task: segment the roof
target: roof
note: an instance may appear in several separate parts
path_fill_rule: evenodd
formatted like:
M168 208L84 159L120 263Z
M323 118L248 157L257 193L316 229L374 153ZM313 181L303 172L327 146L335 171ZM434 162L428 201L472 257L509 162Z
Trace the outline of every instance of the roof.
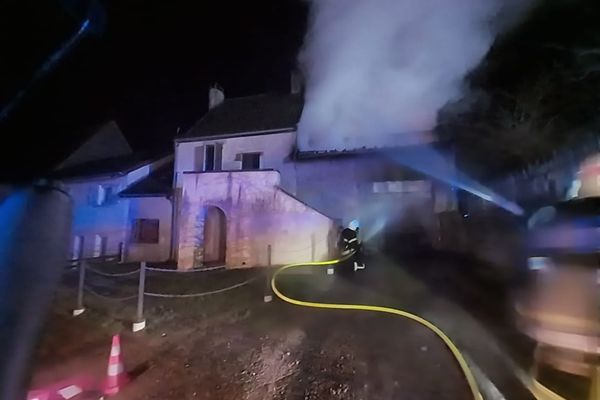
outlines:
M303 99L301 94L262 94L260 95L227 99L222 103L208 112L205 116L194 124L180 139L201 137L217 135L226 135L255 132L257 133L295 128L299 120L303 106Z
M171 193L172 189L174 162L169 162L150 173L147 177L140 180L131 185L119 193L121 197L142 197L165 196Z
M144 153L135 153L133 154L91 161L84 163L55 170L52 176L59 179L91 178L93 177L108 176L123 175L135 169L151 162L158 157L150 157Z
M94 128L91 135L56 168L61 169L68 168L94 161L104 159L124 156L132 154L132 150L130 146L116 122L112 120Z
M313 151L297 151L294 158L299 161L326 158L353 157L358 156L387 154L400 155L409 154L417 152L422 152L427 149L431 149L431 146L424 144L420 144L416 145L396 146L373 148L375 147L365 147L353 149Z

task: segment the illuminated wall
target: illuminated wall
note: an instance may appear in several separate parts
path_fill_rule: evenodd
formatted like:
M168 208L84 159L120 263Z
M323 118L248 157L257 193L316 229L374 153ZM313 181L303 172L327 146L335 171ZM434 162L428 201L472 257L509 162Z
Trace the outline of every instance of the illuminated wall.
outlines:
M226 266L231 267L258 266L268 264L268 248L271 247L271 263L275 265L296 262L325 259L330 256L331 247L335 240L332 236L332 221L279 188L280 174L274 171L240 171L234 172L187 173L181 175L182 192L179 231L178 267L184 269L201 266L203 262L204 227L207 207L217 207L225 213L226 247Z
M277 133L248 136L211 139L176 143L176 160L175 164L176 184L179 188L179 178L183 172L193 171L198 172L203 171L198 164L198 152L201 147L208 144L220 144L222 148L222 161L221 170L241 170L241 161L238 155L242 153L261 153L261 169L271 169L279 171L281 175L280 185L288 192L295 193L295 177L294 164L290 158L295 146L296 132L289 130Z
M171 230L172 208L171 201L165 197L140 197L129 199L130 206L129 211L129 222L127 231L128 243L126 257L127 261L165 261L170 258L171 240ZM137 219L149 219L158 220L159 226L158 243L137 243L132 240L132 223Z
M280 193L273 188L278 185L293 196L293 203L306 204L334 222L345 224L357 217L361 222L362 237L368 237L376 245L382 242L382 234L390 232L394 235L399 233L420 234L433 244L439 234L436 213L450 210L448 197L453 196L447 185L436 185L429 179L381 155L323 155L295 160L291 158L296 139L296 131L286 131L273 134L205 139L176 142L175 186L174 257L181 267L188 268L203 263L204 240L203 236L206 207L212 205L221 208L227 216L227 243L236 243L227 253L227 265L232 266L242 264L265 265L265 248L270 244L273 249L273 263L279 263L286 259L295 261L294 252L298 252L299 258L307 257L306 251L311 248L311 235L298 235L294 228L300 225L302 231L311 231L302 227L303 219L302 213L286 211L285 207L276 209L272 200L260 200L267 208L258 207L255 198ZM215 172L202 172L202 163L198 163L198 155L207 144L219 146L222 150L221 168L224 172L241 170L238 154L256 152L261 153L261 169L272 169L280 173L240 171L231 175ZM276 238L269 224L275 219L281 225ZM318 242L335 243L335 238L320 236ZM244 235L253 232L261 232L250 241ZM257 231L251 224L270 228L262 231ZM240 194L226 192L243 188ZM270 176L278 176L277 182L268 180Z
M365 239L370 239L373 245L383 244L382 234L388 232L396 234L421 232L432 242L436 236L436 212L446 211L442 201L435 201L448 194L449 190L446 185L435 189L431 180L406 168L396 165L390 165L379 155L367 155L363 156L345 156L319 157L296 162L297 197L344 225L354 219L359 219L361 224L361 236Z
M101 256L117 256L122 250L128 260L162 261L168 258L170 248L171 224L171 202L163 198L145 198L133 199L120 197L119 193L130 185L148 176L151 172L173 159L171 155L139 167L125 174L112 177L91 177L65 180L65 187L73 201L72 239L70 246L70 256L74 258L82 257L87 258ZM137 218L161 219L160 231L161 239L158 244L141 246L131 242L130 230L132 221Z
M97 248L97 238L101 239L101 254L106 255L118 255L121 244L126 244L126 234L128 222L128 213L129 205L128 200L119 198L118 193L126 187L126 176L109 179L89 179L82 181L69 182L65 186L73 200L72 242L70 248L73 253L75 244L76 238L82 238L81 251L79 255L86 258L98 255ZM102 204L98 204L98 193L99 187L110 188L111 193ZM74 258L78 258L76 254L71 254Z

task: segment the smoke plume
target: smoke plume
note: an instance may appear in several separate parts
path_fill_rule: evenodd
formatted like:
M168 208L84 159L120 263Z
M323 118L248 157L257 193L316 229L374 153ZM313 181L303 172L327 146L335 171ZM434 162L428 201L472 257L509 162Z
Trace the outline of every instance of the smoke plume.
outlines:
M409 143L428 138L422 134L435 126L438 109L461 96L464 76L479 63L488 51L496 35L526 10L529 0L312 0L311 5L311 22L300 58L306 79L305 106L299 125L299 145L302 150L350 149Z

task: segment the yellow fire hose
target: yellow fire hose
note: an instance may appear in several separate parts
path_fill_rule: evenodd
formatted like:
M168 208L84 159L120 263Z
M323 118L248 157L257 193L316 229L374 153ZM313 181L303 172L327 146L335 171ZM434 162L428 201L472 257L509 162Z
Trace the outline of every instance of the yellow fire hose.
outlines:
M426 327L435 333L446 345L450 350L458 363L466 379L471 392L475 400L483 400L483 397L479 390L478 386L473 374L466 361L456 346L447 335L442 332L439 328L429 321L414 314L398 309L387 307L370 305L348 304L323 303L304 301L291 298L285 295L277 288L276 281L277 277L284 271L295 267L310 266L325 266L334 265L344 260L337 260L292 264L286 265L278 269L274 274L271 280L271 288L278 298L293 305L316 308L344 310L369 311L392 314L407 318L416 322Z
M278 269L273 275L271 281L271 288L278 298L288 303L299 306L315 308L344 310L369 311L392 314L407 318L420 324L431 330L442 340L452 353L459 365L467 381L470 390L475 400L484 400L474 376L465 359L457 347L446 334L431 322L414 314L398 309L387 307L370 305L350 304L323 303L298 300L287 296L278 289L276 283L277 277L284 271L295 267L314 266L328 266L337 264L343 261L349 257L321 262L313 262L299 263L286 265ZM564 398L547 388L534 378L527 385L532 394L539 400L565 400Z

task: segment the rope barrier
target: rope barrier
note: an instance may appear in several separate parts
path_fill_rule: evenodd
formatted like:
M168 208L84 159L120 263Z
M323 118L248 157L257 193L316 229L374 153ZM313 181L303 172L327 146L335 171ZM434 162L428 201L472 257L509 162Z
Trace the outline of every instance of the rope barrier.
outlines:
M94 262L99 263L106 261L117 260L121 257L118 253L113 255L109 255L92 257L79 258L71 259L67 260L67 263Z
M214 271L217 270L223 270L227 269L223 266L219 266L215 267L201 268L182 270L174 269L161 268L151 267L146 267L147 272L148 271L156 272L181 273L204 272Z
M106 277L119 277L128 276L136 274L138 274L140 270L139 268L135 270L122 273L109 273L101 271L91 267L88 265L86 265L86 271L90 271L98 275Z
M139 297L136 295L129 296L123 297L113 297L105 295L102 294L97 292L88 285L85 285L84 288L86 291L100 298L113 301L124 301L133 299Z
M199 293L185 294L168 294L148 292L144 292L144 295L151 297L166 298L188 298L201 297L221 293L241 287L246 285L254 281L260 277L256 276L245 281L231 286L211 291L203 292Z

